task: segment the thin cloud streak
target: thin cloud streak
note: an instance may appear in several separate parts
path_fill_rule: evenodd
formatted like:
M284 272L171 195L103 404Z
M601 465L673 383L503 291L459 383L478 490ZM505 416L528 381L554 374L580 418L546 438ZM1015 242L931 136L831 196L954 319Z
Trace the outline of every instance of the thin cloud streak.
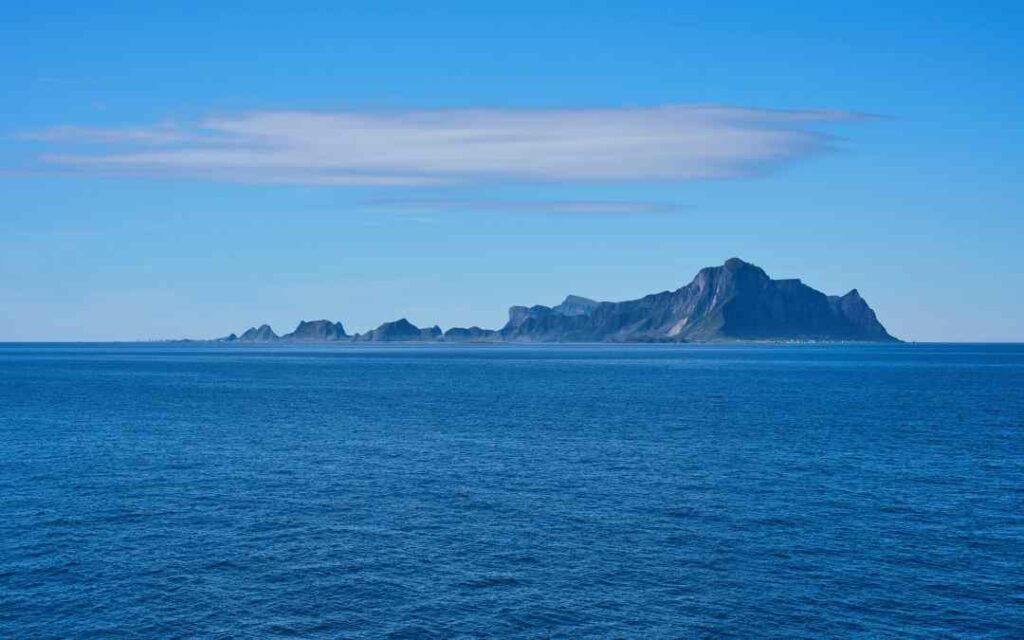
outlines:
M399 212L431 212L464 211L480 212L484 211L505 212L567 213L592 214L630 214L663 213L679 210L679 206L669 203L638 201L606 200L511 200L489 199L382 199L365 202L366 206L379 210Z
M210 118L185 126L162 123L149 127L95 128L60 126L26 134L22 137L56 147L40 157L48 165L88 172L209 179L221 181L336 186L420 186L511 181L534 182L669 182L749 176L833 148L834 138L810 126L863 119L863 114L840 111L780 111L717 106L669 105L660 107L588 109L460 109L383 112L260 111Z
M40 142L63 142L75 144L128 144L165 145L200 141L200 137L172 126L158 126L139 128L105 128L70 126L56 126L19 135L21 139Z

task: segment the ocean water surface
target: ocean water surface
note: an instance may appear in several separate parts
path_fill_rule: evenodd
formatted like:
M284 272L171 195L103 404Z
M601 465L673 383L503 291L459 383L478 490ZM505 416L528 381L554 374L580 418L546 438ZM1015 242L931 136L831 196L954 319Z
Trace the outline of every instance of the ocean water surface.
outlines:
M976 345L246 347L169 345L0 345L0 638L493 638L889 637L1024 638L1024 346Z

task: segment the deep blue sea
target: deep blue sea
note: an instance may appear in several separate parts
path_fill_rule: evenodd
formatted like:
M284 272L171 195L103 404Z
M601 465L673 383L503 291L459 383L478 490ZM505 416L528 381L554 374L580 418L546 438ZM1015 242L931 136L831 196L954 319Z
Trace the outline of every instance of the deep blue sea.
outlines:
M1024 638L1024 346L973 345L248 347L168 345L0 345L0 638L843 638Z

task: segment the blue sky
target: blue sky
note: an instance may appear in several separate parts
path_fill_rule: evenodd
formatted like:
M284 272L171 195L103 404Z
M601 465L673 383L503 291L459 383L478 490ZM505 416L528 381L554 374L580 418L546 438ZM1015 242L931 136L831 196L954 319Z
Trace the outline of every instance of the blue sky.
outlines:
M1024 340L1023 183L1022 9L1013 4L888 3L878 7L769 3L719 8L663 3L517 3L500 10L479 4L369 3L341 8L252 3L246 11L207 4L156 9L105 3L7 7L0 28L0 230L0 340L96 340L218 336L266 321L283 333L302 319L335 318L357 332L403 316L418 324L501 326L509 304L555 304L568 293L615 300L680 287L700 268L738 255L778 277L796 277L831 294L858 288L893 334L912 340Z

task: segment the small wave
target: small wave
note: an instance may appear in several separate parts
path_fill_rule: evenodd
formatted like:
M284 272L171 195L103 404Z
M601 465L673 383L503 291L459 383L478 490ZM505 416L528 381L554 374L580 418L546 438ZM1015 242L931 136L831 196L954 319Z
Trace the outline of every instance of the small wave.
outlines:
M489 588L515 585L519 583L518 579L512 576L499 575L473 579L465 581L460 583L461 586L477 589Z

